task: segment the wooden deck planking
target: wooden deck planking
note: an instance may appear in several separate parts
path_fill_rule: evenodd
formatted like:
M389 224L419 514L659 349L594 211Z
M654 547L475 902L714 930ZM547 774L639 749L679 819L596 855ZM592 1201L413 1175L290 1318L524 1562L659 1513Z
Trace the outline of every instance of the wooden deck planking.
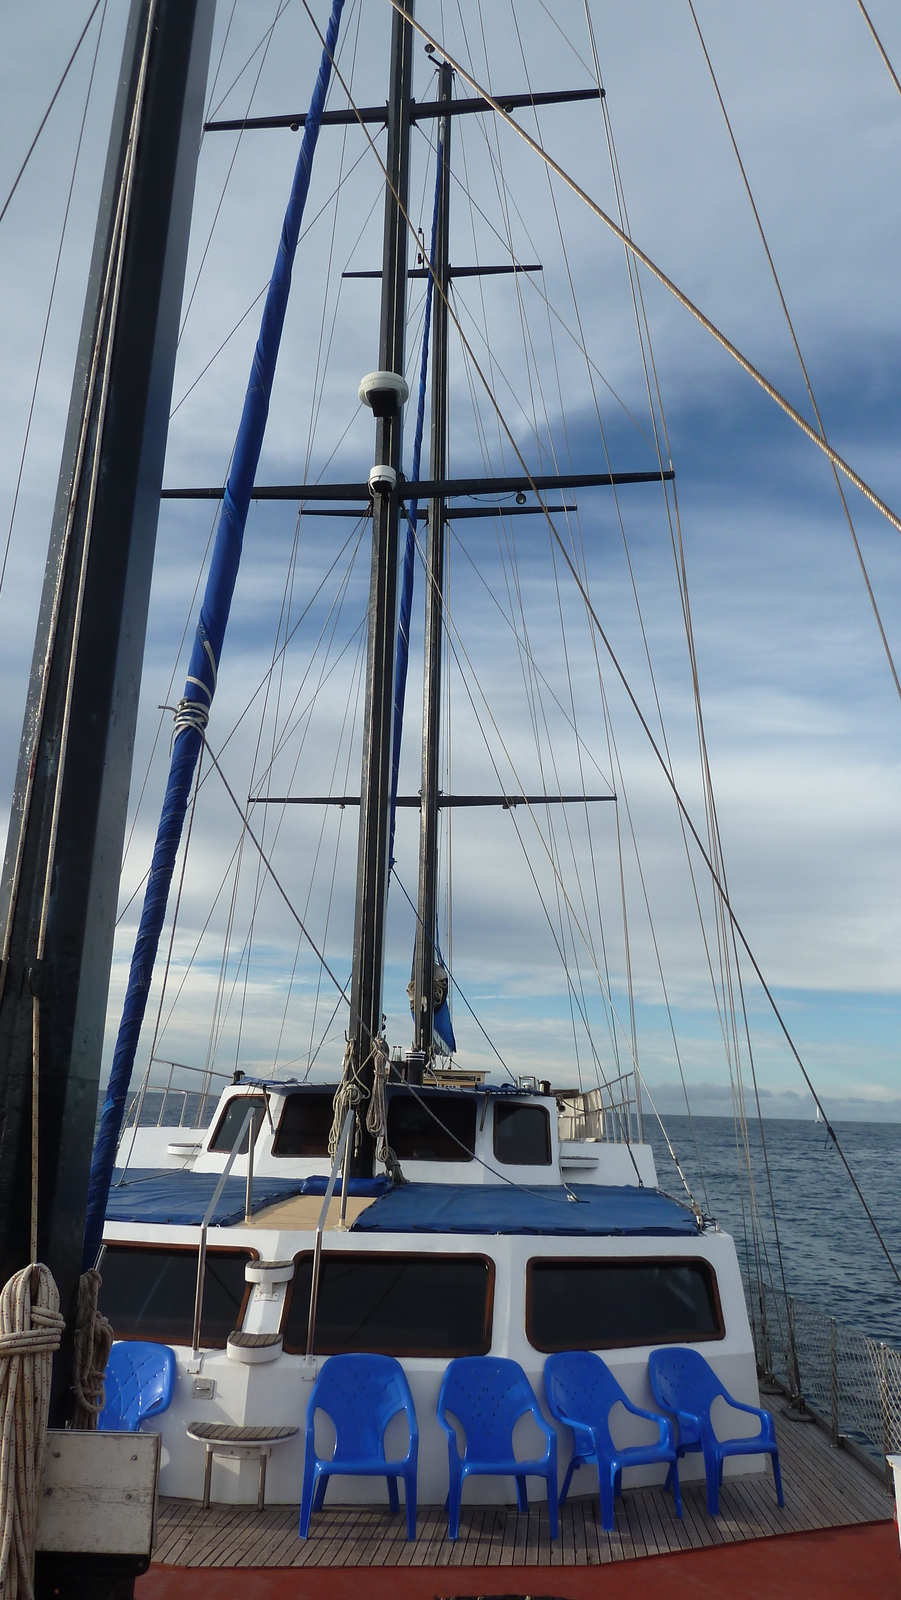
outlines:
M726 1478L721 1493L721 1515L714 1519L707 1514L705 1484L694 1482L683 1486L683 1521L674 1516L672 1497L659 1486L630 1490L617 1502L615 1531L606 1534L600 1526L597 1494L571 1499L561 1512L561 1538L551 1542L546 1506L535 1503L526 1516L512 1507L463 1504L459 1540L448 1540L446 1514L440 1506L419 1509L417 1541L407 1542L403 1507L397 1516L380 1507L327 1506L312 1518L310 1539L297 1538L297 1507L269 1507L261 1514L250 1506L234 1507L214 1504L207 1513L196 1502L161 1500L154 1557L158 1563L191 1567L487 1567L608 1565L641 1557L889 1519L893 1501L876 1476L845 1452L835 1449L817 1426L793 1422L777 1412L776 1421L786 1499L785 1510L778 1509L772 1472L751 1479Z

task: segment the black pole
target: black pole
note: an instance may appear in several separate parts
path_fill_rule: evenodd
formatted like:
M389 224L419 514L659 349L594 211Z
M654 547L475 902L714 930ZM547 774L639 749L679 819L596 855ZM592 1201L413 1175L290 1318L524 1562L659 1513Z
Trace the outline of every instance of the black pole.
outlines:
M39 1083L37 1254L57 1279L67 1330L55 1370L50 1424L62 1426L68 1410L73 1333L120 867L180 306L213 18L213 0L132 0L63 453L0 895L0 931L3 937L0 1003L0 1284L32 1258L31 1220L33 1067Z
M424 688L420 842L416 937L414 960L414 1047L430 1056L433 1047L435 940L437 910L440 720L445 542L445 500L436 496L429 504L424 651ZM447 435L447 382L450 174L451 115L446 110L438 122L438 147L442 153L434 266L435 280L433 309L430 468L432 480L443 480L446 473ZM438 99L447 105L452 97L453 71L445 61L438 68Z
M396 620L399 501L394 493L376 492L373 501L373 532L366 682L350 1030L356 1071L363 1088L371 1088L373 1072L372 1044L382 1033L382 988L387 898ZM391 55L379 369L402 376L404 371L407 270L407 209L413 32L409 19L415 0L403 0L405 15L397 8L393 13ZM375 465L401 472L402 408L398 404L376 419ZM373 1142L365 1127L365 1100L360 1113L353 1170L361 1176L372 1172Z

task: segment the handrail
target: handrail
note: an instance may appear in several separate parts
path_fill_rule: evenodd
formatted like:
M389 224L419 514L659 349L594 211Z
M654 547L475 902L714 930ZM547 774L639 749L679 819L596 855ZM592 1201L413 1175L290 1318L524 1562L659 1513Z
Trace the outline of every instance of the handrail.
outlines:
M309 1360L312 1353L317 1305L322 1248L322 1237L330 1203L334 1193L339 1167L346 1169L346 1150L351 1128L354 1122L355 1113L351 1109L347 1115L339 1138L317 1225L315 1238L305 1359ZM347 1179L346 1170L342 1170L342 1221L345 1215L347 1194Z
M252 1147L254 1141L249 1132L257 1110L256 1103L249 1106L239 1133L235 1140L202 1221L199 1247L192 1344L192 1353L195 1358L199 1353L200 1329L202 1311L208 1226L246 1134L248 1135L248 1180L245 1201L245 1220L249 1220L248 1214L252 1196Z

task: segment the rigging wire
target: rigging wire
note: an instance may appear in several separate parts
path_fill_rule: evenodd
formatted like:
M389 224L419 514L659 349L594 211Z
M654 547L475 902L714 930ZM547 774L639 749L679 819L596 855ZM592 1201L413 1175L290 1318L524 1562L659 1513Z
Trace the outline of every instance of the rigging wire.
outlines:
M844 1151L825 1113L814 1085L733 908L721 878L697 830L668 765L599 618L577 568L547 512L547 522L585 604L587 612L608 655L727 912L733 929L748 957L775 1018L809 1090L899 1287L901 1275ZM639 247L520 126L486 90L442 48L414 18L403 12L413 28L485 99L624 243L633 254L679 299L815 442L891 521L901 531L901 521L790 405ZM535 493L532 475L448 300L448 312L468 352L511 447ZM301 0L318 37L323 38L307 0ZM335 73L360 118L339 69ZM374 145L361 118L359 123L374 149ZM401 208L408 228L414 232L410 218ZM389 0L394 9L399 9L398 0ZM375 151L386 179L386 169Z
M819 430L824 440L827 436L797 336L747 173L692 0L686 0L691 14L736 160L804 380ZM896 691L901 699L901 683L847 501L836 466L832 461L832 471L876 622ZM860 0L857 1L869 24L869 18ZM901 86L892 72L895 83L901 93ZM878 37L870 24L878 45Z
M653 260L536 140L529 135L491 94L444 49L415 18L404 12L412 26L429 45L441 51L450 66L462 76L475 92L487 100L490 106L626 247L721 346L892 525L901 533L901 517L888 506L862 477L834 449L706 315ZM402 10L399 0L389 0L394 10ZM307 0L301 1L309 12Z
M4 582L18 505L45 353L51 317L54 306L56 291L87 118L106 17L108 0L102 0L103 8L100 20L75 150L70 179L41 338L33 386L30 398L2 560L0 564L0 590Z
M891 62L886 50L867 10L862 0L857 0L857 4L875 43L885 66L897 91L901 94L901 82Z
M46 125L54 106L75 61L93 20L103 0L95 0L93 5L43 116L0 211L0 224L2 222Z

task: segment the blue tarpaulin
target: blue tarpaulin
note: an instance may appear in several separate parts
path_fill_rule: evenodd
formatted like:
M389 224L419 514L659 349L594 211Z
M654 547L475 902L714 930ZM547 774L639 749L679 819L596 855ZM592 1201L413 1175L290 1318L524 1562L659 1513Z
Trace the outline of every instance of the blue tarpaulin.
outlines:
M555 1185L527 1190L511 1185L410 1184L391 1190L362 1213L353 1224L353 1231L412 1233L585 1235L696 1236L700 1226L691 1210L656 1190L630 1186L567 1185L576 1200L568 1199L566 1189Z
M115 1173L107 1204L106 1219L110 1222L200 1226L221 1174L214 1172L196 1173L173 1169L129 1169L124 1176L120 1170ZM298 1195L324 1196L328 1180L324 1175L293 1179L265 1177L254 1178L252 1211L254 1215L271 1205ZM209 1225L217 1228L243 1222L245 1214L246 1179L231 1175L226 1181ZM382 1177L373 1179L349 1179L348 1194L352 1197L379 1196L386 1192L390 1180Z

